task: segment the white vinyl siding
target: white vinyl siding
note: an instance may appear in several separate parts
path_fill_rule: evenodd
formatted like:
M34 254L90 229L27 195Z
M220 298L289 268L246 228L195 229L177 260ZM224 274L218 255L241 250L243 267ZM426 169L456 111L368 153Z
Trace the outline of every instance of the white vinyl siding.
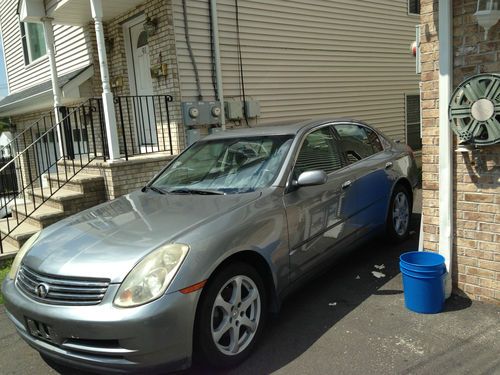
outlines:
M418 89L418 81L409 47L415 36L415 19L408 16L408 0L368 0L363 2L346 0L311 0L307 1L289 0L239 0L240 31L246 96L260 101L261 109L259 124L294 119L326 116L349 117L366 121L386 132L390 137L404 139L405 110L404 93ZM222 70L225 98L240 97L234 0L218 0L218 5ZM198 67L204 96L208 99L214 96L211 76L208 1L187 1L191 43ZM174 23L180 75L182 100L192 100L197 98L194 75L184 37L184 25L181 0L174 0Z
M9 87L11 93L20 91L45 81L50 80L50 71L48 59L45 57L40 58L32 64L26 66L21 37L21 29L18 17L16 13L18 0L4 0L0 2L0 24L4 46L4 50L6 63L6 70ZM84 67L90 65L92 61L90 50L87 46L86 41L87 39L83 28L74 26L54 25L54 33L56 53L56 62L59 76L63 75Z

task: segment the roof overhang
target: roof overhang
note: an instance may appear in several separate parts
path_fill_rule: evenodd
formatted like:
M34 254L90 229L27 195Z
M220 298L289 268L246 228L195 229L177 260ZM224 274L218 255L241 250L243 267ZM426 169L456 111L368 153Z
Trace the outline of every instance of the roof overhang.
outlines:
M54 23L81 26L86 24L92 20L90 0L18 0L17 12L22 22L40 22L44 17L48 17L52 18ZM103 17L103 21L108 21L144 3L144 0L130 0L110 1L102 0Z
M45 110L53 106L53 95L51 81L45 81L40 84L19 92L11 94L0 100L0 117L16 116L36 111ZM62 104L69 104L88 96L85 84L94 76L94 71L92 66L87 67L65 75L59 78L62 94Z
M53 18L54 23L74 25L82 26L86 24L92 20L91 11L90 0L46 0L46 12L47 16ZM115 18L126 12L131 10L144 3L144 0L130 0L110 1L102 0L103 20L105 22ZM24 2L29 0L20 0Z

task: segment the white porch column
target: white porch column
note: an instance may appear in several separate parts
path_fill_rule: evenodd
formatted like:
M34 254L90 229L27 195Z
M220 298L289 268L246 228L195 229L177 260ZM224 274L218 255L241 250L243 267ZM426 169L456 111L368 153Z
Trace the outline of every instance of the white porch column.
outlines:
M454 232L453 223L453 140L451 128L449 124L448 105L450 101L452 89L453 59L453 33L452 29L453 19L452 2L448 0L440 0L438 13L439 23L439 130L439 253L444 256L446 267L448 272L445 284L445 298L450 297L452 290L453 246L454 244L453 237Z
M45 42L47 54L49 59L50 67L53 96L55 119L57 125L57 134L60 156L64 155L63 143L62 140L61 123L62 119L58 108L62 105L62 93L58 83L58 77L55 56L55 52L54 37L52 19L47 17L44 18L42 18Z
M114 109L113 95L110 88L109 75L105 45L104 30L102 20L103 15L102 6L102 0L90 0L92 16L95 24L95 28L98 54L103 93L102 91L102 96L105 122L109 154L110 161L120 158L115 112Z

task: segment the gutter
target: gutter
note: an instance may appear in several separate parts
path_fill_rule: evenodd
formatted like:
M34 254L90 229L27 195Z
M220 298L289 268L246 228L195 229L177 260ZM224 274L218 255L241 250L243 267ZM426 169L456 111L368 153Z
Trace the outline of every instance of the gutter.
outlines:
M448 109L448 103L450 102L453 78L453 61L452 50L453 46L452 25L452 2L448 0L439 0L439 11L438 15L439 23L439 34L438 34L440 54L439 61L439 249L439 253L444 257L447 271L445 286L445 298L449 298L452 291L452 265L453 243L453 149L453 141L451 128L449 124Z

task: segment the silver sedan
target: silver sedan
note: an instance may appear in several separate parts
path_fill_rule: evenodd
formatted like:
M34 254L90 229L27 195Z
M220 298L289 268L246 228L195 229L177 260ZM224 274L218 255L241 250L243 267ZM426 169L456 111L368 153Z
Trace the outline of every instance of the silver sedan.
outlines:
M375 235L382 233L395 242L408 236L413 190L417 182L416 166L411 149L405 145L393 142L376 130L360 122L349 120L305 121L291 125L232 131L210 136L192 145L175 159L141 190L103 204L56 223L30 238L17 255L10 274L2 285L8 315L22 337L45 357L74 367L121 372L183 369L190 366L193 355L214 366L232 366L250 354L263 330L268 312L278 312L282 300L295 288L347 251L360 246Z

